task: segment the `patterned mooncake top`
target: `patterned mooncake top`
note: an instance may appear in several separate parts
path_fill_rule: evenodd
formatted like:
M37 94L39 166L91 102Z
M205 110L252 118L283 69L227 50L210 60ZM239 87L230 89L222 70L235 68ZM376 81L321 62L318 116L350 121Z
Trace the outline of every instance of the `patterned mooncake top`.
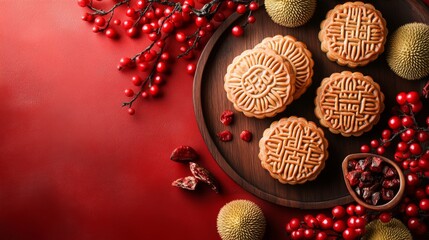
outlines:
M317 91L315 115L320 119L321 124L329 128L332 133L340 133L345 136L358 136L365 132L370 130L374 124L378 122L381 113L384 109L384 96L380 89L378 84L373 81L371 77L365 76L358 72L352 73L344 70L344 72L332 74L329 78L325 78Z
M386 41L387 32L386 23L380 12L375 9L371 4L365 4L361 2L348 2L341 5L337 5L334 9L328 12L327 17L321 24L321 30L319 34L319 38L322 42L322 50L326 52L329 59L333 61L337 61L340 65L347 65L351 67L363 66L377 58L384 50L384 45Z
M246 116L260 118L271 117L284 110L288 104L292 102L293 98L295 77L291 66L272 50L266 49L254 49L244 51L241 55L237 56L228 67L224 80L224 87L227 93L228 99L233 103L236 110L243 112Z
M269 128L265 130L259 144L260 149L259 156L262 167L269 171L270 175L282 183L293 184L300 184L315 179L324 167L328 154L327 149L328 143L324 136L324 132L312 122L308 121L303 118L290 117L288 118L283 118L278 121L273 122Z

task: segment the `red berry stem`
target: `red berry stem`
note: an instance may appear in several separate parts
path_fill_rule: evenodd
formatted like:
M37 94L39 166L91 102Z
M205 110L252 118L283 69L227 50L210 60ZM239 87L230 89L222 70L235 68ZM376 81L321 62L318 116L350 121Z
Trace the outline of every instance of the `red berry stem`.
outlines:
M198 33L202 28L203 27L198 27L195 32L191 35L187 37L187 40L192 39L194 37L195 37L193 42L191 46L186 49L186 51L178 55L177 58L181 58L187 55L193 50L195 49L201 38Z

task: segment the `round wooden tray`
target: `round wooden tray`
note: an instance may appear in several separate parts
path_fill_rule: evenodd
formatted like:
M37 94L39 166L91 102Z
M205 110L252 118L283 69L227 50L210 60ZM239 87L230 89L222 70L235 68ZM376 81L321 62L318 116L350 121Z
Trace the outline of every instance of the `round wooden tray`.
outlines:
M320 43L317 36L320 29L320 23L325 17L327 12L337 4L345 1L330 1L319 1L315 15L305 26L297 28L286 28L273 23L267 14L263 6L255 14L257 20L255 24L249 26L243 37L235 38L230 33L231 27L244 21L246 16L233 15L216 31L207 44L200 58L195 76L194 89L194 105L196 117L202 135L210 151L217 162L226 173L237 183L248 191L268 201L285 206L308 209L327 208L339 204L344 204L353 201L344 184L341 169L341 163L345 156L359 151L360 145L368 142L379 135L385 124L388 113L394 103L395 96L398 92L421 89L424 84L424 80L416 81L406 81L395 75L389 68L385 60L385 54L381 55L377 60L364 67L353 69L340 66L328 60L325 54L320 49ZM272 178L260 165L258 143L264 130L269 127L270 123L283 117L294 116L303 117L320 125L314 114L314 101L316 90L323 78L344 70L359 71L366 75L372 76L380 85L382 91L386 97L386 109L382 116L379 124L374 127L372 131L361 136L345 138L340 135L331 134L327 129L322 127L329 142L329 158L324 169L316 180L300 185L285 185ZM264 38L279 34L295 36L298 40L306 43L313 56L315 62L313 84L298 100L293 102L284 112L274 117L261 120L247 117L236 111L234 123L230 126L224 126L219 120L222 112L227 109L234 110L233 105L227 99L223 86L227 66L232 62L233 58L245 50L252 48ZM403 24L415 21L429 23L429 10L421 3L415 0L378 0L370 1L380 11L387 22L388 29L390 33ZM233 141L224 143L218 140L217 133L224 130L230 130L234 136ZM241 130L250 130L253 134L253 140L249 143L242 141L239 137Z

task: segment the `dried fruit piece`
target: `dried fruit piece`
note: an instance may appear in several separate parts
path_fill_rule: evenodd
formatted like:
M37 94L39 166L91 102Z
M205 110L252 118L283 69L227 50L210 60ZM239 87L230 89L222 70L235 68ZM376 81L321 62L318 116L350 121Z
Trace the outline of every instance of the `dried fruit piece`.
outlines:
M188 146L182 145L173 150L173 151L170 157L171 160L180 162L187 161L195 161L197 158L198 160L198 155L194 149L192 147Z
M373 157L372 160L370 167L370 170L373 172L381 172L382 170L382 164L383 160L381 158L377 157Z
M346 174L348 175L346 176L351 186L355 186L359 184L359 180L361 173L362 172L355 170L357 171L352 171Z
M233 121L233 114L234 114L233 112L229 110L225 110L222 114L220 118L220 121L226 126L230 125Z
M233 136L231 132L227 130L220 132L217 134L220 140L224 142L228 142L232 140Z
M209 185L212 189L213 190L217 193L219 192L219 189L217 185L216 181L209 171L206 169L193 162L190 162L189 165L190 165L190 169L195 178L202 181Z
M197 186L198 180L193 176L186 176L188 177L176 179L173 183L172 181L172 186L173 186L188 190L195 190L196 186Z
M240 138L245 141L248 142L250 142L252 138L252 134L251 132L247 130L243 130L240 135Z

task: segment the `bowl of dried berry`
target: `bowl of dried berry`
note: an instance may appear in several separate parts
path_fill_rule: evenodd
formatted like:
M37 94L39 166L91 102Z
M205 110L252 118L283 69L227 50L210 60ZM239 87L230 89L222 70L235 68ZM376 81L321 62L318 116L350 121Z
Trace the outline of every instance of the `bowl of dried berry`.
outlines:
M384 157L375 154L365 153L349 154L344 160L342 164L342 169L344 178L348 191L357 203L369 209L380 211L385 211L393 208L399 203L404 193L405 187L405 178L400 168L396 164L396 163Z

